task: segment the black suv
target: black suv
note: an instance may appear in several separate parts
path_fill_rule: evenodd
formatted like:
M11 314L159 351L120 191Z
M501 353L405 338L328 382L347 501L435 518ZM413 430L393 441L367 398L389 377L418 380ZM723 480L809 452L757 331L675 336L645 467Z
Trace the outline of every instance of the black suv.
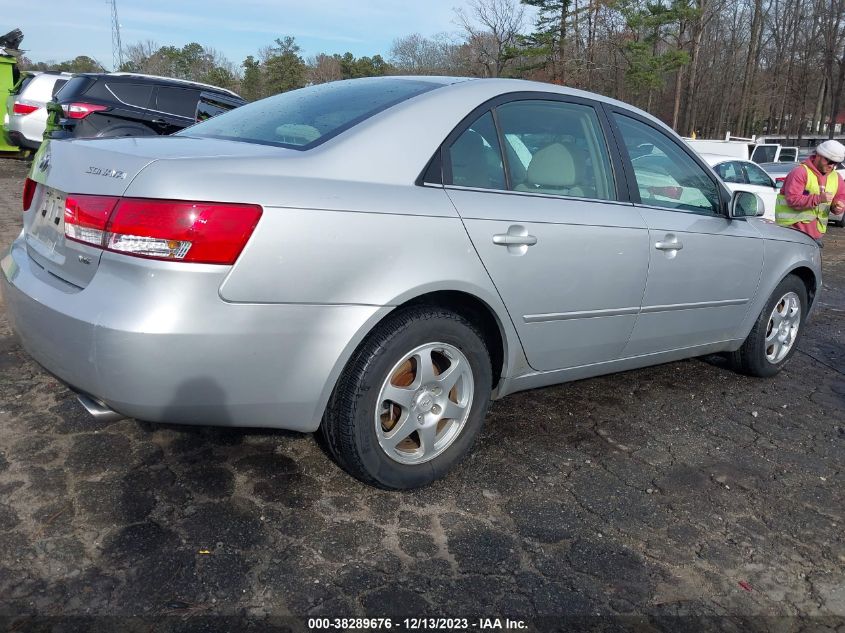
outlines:
M244 104L244 100L232 91L200 83L154 76L128 73L84 73L76 75L67 82L48 105L48 121L44 138L71 138L162 135L173 133L193 124Z

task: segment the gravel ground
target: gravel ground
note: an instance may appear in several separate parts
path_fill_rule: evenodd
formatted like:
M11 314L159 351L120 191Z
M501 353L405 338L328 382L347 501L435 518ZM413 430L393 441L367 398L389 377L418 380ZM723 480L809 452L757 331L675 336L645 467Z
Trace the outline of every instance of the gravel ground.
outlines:
M409 493L387 493L360 485L334 466L311 436L276 431L169 426L129 420L98 424L83 411L67 388L40 369L19 346L0 308L0 630L303 630L309 617L390 617L395 628L484 629L481 618L510 617L533 629L845 631L845 467L845 327L845 229L831 228L824 251L825 293L795 357L777 378L766 380L738 376L714 358L691 360L519 394L495 403L473 454L447 478L426 489ZM0 243L5 247L20 230L20 193L26 165L0 159ZM469 622L402 622L426 616L467 617Z

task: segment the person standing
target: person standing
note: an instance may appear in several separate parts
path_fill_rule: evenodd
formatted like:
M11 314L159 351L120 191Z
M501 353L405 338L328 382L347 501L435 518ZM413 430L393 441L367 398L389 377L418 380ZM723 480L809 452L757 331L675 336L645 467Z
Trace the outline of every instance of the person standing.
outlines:
M845 183L835 170L837 166L845 160L845 145L835 140L827 140L820 144L812 155L788 174L777 197L776 206L776 223L802 232L813 238L821 249L822 245L822 237L826 231L828 218L831 208L837 213L845 207Z

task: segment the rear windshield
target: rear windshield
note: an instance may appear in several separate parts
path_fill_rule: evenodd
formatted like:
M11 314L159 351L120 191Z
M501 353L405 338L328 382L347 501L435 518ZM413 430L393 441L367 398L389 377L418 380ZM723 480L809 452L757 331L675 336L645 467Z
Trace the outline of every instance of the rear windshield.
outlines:
M18 81L15 85L10 93L12 95L17 95L21 94L26 86L34 79L35 75L26 73L23 73Z
M73 99L84 93L89 84L93 80L89 77L81 76L76 76L67 81L55 95L54 99Z
M185 136L218 138L306 150L321 143L383 110L410 98L436 88L442 84L424 81L393 78L373 78L332 82L283 93L236 109L177 133Z

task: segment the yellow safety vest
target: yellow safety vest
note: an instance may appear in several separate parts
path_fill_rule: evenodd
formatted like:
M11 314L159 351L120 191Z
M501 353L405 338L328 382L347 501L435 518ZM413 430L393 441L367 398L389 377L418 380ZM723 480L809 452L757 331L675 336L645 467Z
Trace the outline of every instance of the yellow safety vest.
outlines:
M823 235L826 231L830 207L830 203L822 203L812 209L798 210L792 209L787 203L784 195L782 192L777 195L775 211L777 224L783 226L790 226L796 223L816 220L818 231ZM809 194L820 194L821 190L818 178L810 168L803 164L801 165L808 174L805 189ZM828 173L825 191L836 195L840 178L835 170Z

